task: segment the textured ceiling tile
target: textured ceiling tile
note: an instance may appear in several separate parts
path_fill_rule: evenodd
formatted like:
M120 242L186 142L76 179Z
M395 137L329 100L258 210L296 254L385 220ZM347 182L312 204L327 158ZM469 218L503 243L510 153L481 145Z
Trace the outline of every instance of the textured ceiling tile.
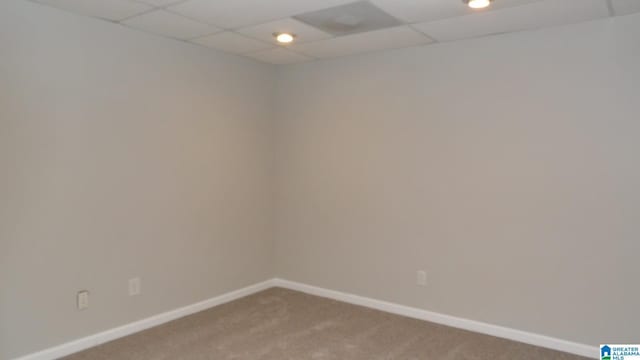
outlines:
M288 17L302 13L326 8L352 2L353 0L237 0L190 0L168 8L169 10L228 29L236 29L242 27L250 26Z
M267 43L253 39L229 31L220 33L192 40L192 42L208 47L236 54L242 54L272 48L272 44Z
M398 27L334 38L315 42L300 44L293 44L292 49L307 55L321 58L341 56L365 52L380 50L413 46L431 43L433 40L406 26Z
M219 28L193 20L162 10L154 11L130 18L121 23L131 27L158 34L179 39L190 39L222 31Z
M329 38L332 36L315 28L291 18L288 18L254 26L243 28L236 30L238 33L267 42L277 43L272 33L279 33L284 32L294 34L297 36L295 41L298 43L303 42L314 41Z
M471 9L461 0L404 0L400 1L396 0L370 0L376 5L382 9L402 20L411 23L439 20L452 17L497 10L541 1L543 0L495 0L489 8L478 10Z
M449 41L523 30L568 24L600 18L608 16L608 9L604 0L547 0L526 5L487 12L412 25L417 29L439 41Z
M394 17L383 11L368 1L359 1L353 3L298 15L293 17L296 19L330 34L337 36L341 36L393 27L402 25L403 23Z
M113 21L119 21L135 15L143 13L152 9L149 5L129 0L41 0L37 0L37 2L53 6L65 10L84 15L101 18Z

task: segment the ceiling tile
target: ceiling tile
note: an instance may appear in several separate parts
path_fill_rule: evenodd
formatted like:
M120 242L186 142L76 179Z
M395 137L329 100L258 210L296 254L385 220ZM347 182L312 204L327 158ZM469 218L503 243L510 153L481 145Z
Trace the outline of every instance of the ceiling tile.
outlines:
M368 1L359 1L348 4L329 8L294 16L295 19L335 36L343 36L363 32L371 31L403 25L404 23L380 9Z
M310 11L318 10L351 2L354 0L271 0L267 1L261 0L240 0L226 1L204 0L188 0L188 1L169 7L170 10L214 25L229 29L233 29L260 24L278 19L286 18L295 15Z
M140 2L141 2L158 7L163 7L176 4L184 1L186 0L136 0Z
M245 55L246 56L254 58L261 61L273 64L288 64L313 60L312 58L293 52L283 48L275 48L254 53L250 53Z
M292 45L292 49L307 55L321 58L341 56L365 52L387 49L406 47L430 43L432 40L407 26L396 27L346 36L314 42Z
M482 36L494 34L567 24L590 20L609 16L608 10L605 0L545 0L536 3L494 11L456 17L438 21L416 24L412 26L439 41L449 41Z
M640 0L611 0L614 9L615 15L625 15L637 12L640 12Z
M211 25L206 24L193 20L162 10L154 11L130 18L121 23L131 27L158 34L182 40L190 39L218 32L222 30Z
M246 37L242 35L232 32L226 31L220 33L192 40L191 42L199 44L208 47L236 54L242 54L272 48L272 44L267 43Z
M330 38L331 35L291 18L288 18L254 26L243 28L236 30L238 33L267 42L271 42L277 44L273 35L273 33L285 32L297 35L295 42L304 42L313 41Z
M541 1L543 0L502 0L494 1L490 7L482 10L474 10L465 5L462 0L405 0L401 1L397 0L370 0L378 7L399 19L409 23L432 21L463 15L492 11Z
M129 0L111 0L107 1L103 0L36 0L37 2L84 15L101 18L113 21L119 21L132 16L143 13L152 9L149 5Z

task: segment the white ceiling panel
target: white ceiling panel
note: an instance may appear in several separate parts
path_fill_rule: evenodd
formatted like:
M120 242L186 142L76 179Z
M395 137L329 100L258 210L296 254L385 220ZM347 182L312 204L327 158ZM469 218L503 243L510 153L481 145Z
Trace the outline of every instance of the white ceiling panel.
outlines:
M72 12L84 15L101 18L113 21L119 21L135 15L154 9L149 5L129 0L41 0L37 0L37 2L55 7Z
M222 31L222 29L190 19L162 10L157 10L130 18L122 22L124 25L165 36L183 40L190 39L207 35Z
M238 33L267 42L277 43L272 33L285 32L297 35L296 42L305 42L326 39L332 37L331 35L317 29L301 22L291 18L288 18L254 26L243 28L236 30Z
M611 0L616 15L625 15L633 13L640 12L640 0Z
M439 20L452 17L485 12L537 2L543 0L500 0L494 1L490 7L486 9L476 10L470 8L460 0L370 0L376 5L383 10L403 21L410 23L422 22Z
M487 12L450 18L438 21L416 24L412 26L439 41L450 41L494 34L568 24L605 17L610 15L605 1L601 0L545 0L536 3Z
M404 23L380 9L367 0L362 0L353 3L306 13L295 16L293 18L335 36L344 36L364 32L371 31L403 25Z
M292 49L307 55L321 58L341 56L372 51L413 46L431 43L433 40L414 30L407 26L396 27L329 39L314 42L292 45Z
M226 31L220 33L192 40L190 41L204 46L236 54L242 54L273 48L272 44L249 38L233 32Z
M254 53L250 53L245 55L251 57L263 62L274 64L288 64L308 61L313 60L312 58L293 52L283 48L275 48Z
M461 0L75 0L30 0L76 13L122 23L126 26L167 37L184 40L230 53L240 54L273 64L285 64L373 51L421 45L437 41L448 41L576 23L616 15L623 15L640 12L640 0L494 0L488 9L472 10ZM365 29L350 35L332 35L331 26L324 22L314 25L308 20L318 14L337 14L328 19L338 25L352 26L356 20L362 23L374 21L375 16L366 11L353 13L351 8L361 1L367 1L386 13L399 20L400 25L378 30ZM277 44L272 35L277 32L289 32L297 35L295 42L289 45ZM342 6L343 10L335 9Z
M352 2L353 0L239 0L188 0L188 1L169 7L170 10L223 28L232 29L260 24L278 19L286 18L302 13L326 8Z
M140 2L141 2L158 7L163 7L179 3L184 1L186 0L136 0Z

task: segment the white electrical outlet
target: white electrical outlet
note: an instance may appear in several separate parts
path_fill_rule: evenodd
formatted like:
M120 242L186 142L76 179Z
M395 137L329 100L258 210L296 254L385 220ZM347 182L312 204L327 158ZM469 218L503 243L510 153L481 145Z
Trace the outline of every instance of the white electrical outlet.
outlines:
M89 292L85 290L77 292L77 307L79 310L83 310L88 308L89 306Z
M141 293L141 279L138 277L129 280L128 284L129 296L133 296L138 295Z
M427 286L427 272L423 270L419 270L418 272L417 270L416 284L420 286Z

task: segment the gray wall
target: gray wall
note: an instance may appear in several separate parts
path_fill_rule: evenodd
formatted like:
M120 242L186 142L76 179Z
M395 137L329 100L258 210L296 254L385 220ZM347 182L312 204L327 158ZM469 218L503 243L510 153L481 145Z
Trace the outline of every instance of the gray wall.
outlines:
M607 341L634 342L640 332L638 255L640 248L640 165L640 15L577 25L312 63L279 70L277 147L278 175L276 257L278 277L594 345ZM429 287L415 286L417 269L428 269Z
M208 298L273 277L271 202L271 131L273 67L180 42L168 40L20 0L2 0L0 10L0 360L21 355ZM75 309L75 293L80 289L91 290L91 309L80 312ZM143 295L136 297L127 296L127 280L135 275L142 278Z

